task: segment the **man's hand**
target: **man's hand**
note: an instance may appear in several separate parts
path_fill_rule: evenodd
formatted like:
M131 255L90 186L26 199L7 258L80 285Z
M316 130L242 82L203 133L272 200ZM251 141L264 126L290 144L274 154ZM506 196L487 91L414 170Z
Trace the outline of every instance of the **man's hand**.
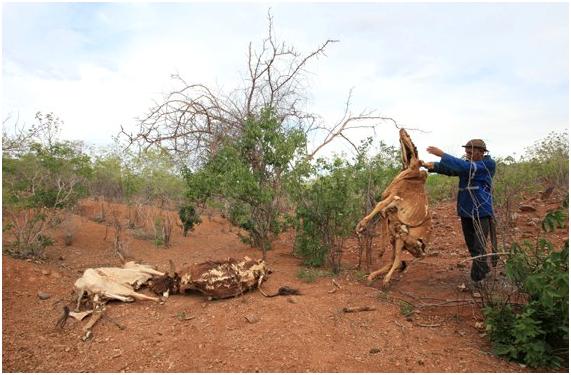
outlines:
M444 152L440 149L436 147L432 146L429 146L426 150L427 152L431 154L439 157L443 156Z
M421 160L420 163L421 161L421 166L430 170L432 170L434 167L434 163L432 162L425 162Z

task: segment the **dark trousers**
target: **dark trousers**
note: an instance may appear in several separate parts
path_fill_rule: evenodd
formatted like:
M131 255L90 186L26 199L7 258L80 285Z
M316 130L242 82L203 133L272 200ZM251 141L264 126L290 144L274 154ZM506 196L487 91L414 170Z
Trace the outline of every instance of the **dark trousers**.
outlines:
M472 257L486 254L486 244L490 231L491 221L491 217L483 217L474 219L470 218L461 217L462 228L466 244ZM475 282L482 280L490 270L487 261L487 256L472 260L471 279Z

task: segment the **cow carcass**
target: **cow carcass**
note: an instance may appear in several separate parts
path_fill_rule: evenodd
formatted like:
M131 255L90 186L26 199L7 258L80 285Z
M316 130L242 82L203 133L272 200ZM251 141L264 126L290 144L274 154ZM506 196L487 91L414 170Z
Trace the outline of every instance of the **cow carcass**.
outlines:
M131 261L124 264L123 267L110 267L90 268L86 269L81 277L73 284L78 296L77 304L74 312L71 312L67 306L64 306L64 312L62 317L57 321L56 326L63 328L68 317L71 316L78 320L82 320L91 314L91 320L82 328L85 334L82 339L86 340L92 337L91 330L98 320L105 316L104 314L106 303L110 300L119 300L125 302L131 302L135 300L148 300L160 302L161 298L153 297L135 291L144 285L153 277L165 275L164 273L157 270L150 266ZM87 296L91 309L83 312L79 312L80 307L84 296ZM114 322L117 326L122 327L119 323Z
M241 261L232 258L222 261L209 261L193 264L176 272L171 262L171 270L168 275L156 277L149 282L149 288L158 295L171 294L182 294L188 291L197 291L213 299L220 299L234 297L242 294L249 290L259 287L270 272L263 260L253 260L245 256Z
M141 300L150 300L158 302L160 299L156 297L143 294L135 291L148 282L152 277L165 275L164 273L156 270L150 266L136 263L131 261L124 264L122 268L118 267L111 267L89 268L85 270L82 276L75 282L74 287L78 294L78 299L76 311L78 311L84 294L96 301L105 301L114 299L126 302L131 302L136 299Z
M423 257L426 253L432 230L432 225L425 185L428 173L420 168L422 163L418 158L418 152L406 130L401 129L399 133L400 137L402 170L385 190L381 196L381 200L372 211L359 222L356 228L357 233L364 231L368 223L375 215L380 214L382 218L381 222L381 231L384 241L389 240L392 246L392 262L378 270L371 273L368 277L369 283L382 274L387 273L382 282L385 286L389 283L392 275L401 264L401 253L403 249L409 251L414 257Z

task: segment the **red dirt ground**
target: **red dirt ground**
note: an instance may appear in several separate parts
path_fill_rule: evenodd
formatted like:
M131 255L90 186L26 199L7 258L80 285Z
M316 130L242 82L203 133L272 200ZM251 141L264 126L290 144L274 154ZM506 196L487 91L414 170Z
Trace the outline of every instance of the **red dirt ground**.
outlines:
M105 225L90 220L98 202L84 201L82 215L73 217L76 228L73 245L65 247L62 232L54 232L55 245L48 248L43 261L25 261L3 256L2 273L2 370L6 372L527 372L525 367L499 359L490 353L490 345L480 325L483 318L470 293L458 291L458 285L468 282L469 268L458 267L458 263L468 256L453 201L434 207L435 226L431 248L435 254L413 263L411 255L404 255L409 265L405 272L396 274L386 292L379 292L380 280L369 288L363 280L363 272L356 271L357 249L355 241L349 241L344 252L344 272L334 277L342 288L333 293L332 275L319 278L315 283L307 283L295 277L302 262L292 255L292 233L283 234L268 254L267 262L273 271L265 285L265 290L273 291L284 285L300 289L302 296L266 298L254 291L233 299L209 301L200 295L171 296L163 305L154 302L110 303L105 314L126 327L123 331L108 320L100 320L93 329L93 339L81 341L83 323L70 319L63 329L54 328L65 303L71 306L73 285L85 268L108 265L121 266L112 249L112 230L105 241ZM177 229L170 249L156 248L152 242L126 236L129 254L137 260L168 271L168 259L173 259L178 268L187 263L245 256L259 258L261 253L240 242L233 229L223 218L203 219L203 223L185 239ZM540 230L529 220L558 205L555 199L542 205L538 211L521 213L517 220L521 235L528 236ZM408 319L401 313L400 299L415 304L415 311ZM375 311L343 313L342 308L349 306L372 306ZM558 246L568 235L568 228L554 234ZM445 306L445 300L468 300L470 304ZM38 291L49 293L50 299L39 300ZM256 318L254 324L247 321L246 316ZM388 261L388 250L382 261Z

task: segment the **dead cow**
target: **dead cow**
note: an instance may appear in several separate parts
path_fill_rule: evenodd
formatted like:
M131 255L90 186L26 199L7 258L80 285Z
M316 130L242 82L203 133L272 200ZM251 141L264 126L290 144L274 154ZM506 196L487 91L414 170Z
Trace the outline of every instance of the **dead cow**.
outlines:
M131 302L136 299L143 300L150 300L160 302L159 298L145 295L135 291L148 281L154 276L161 276L165 273L156 270L150 266L139 264L131 261L124 264L123 268L115 267L87 268L81 277L74 284L75 289L78 293L78 299L76 311L78 311L83 297L86 293L93 300L101 301L115 299L125 302Z
M64 311L62 317L57 321L56 326L63 328L69 315L80 321L91 314L91 320L82 328L85 334L82 339L87 340L92 336L91 331L96 322L103 317L107 301L112 300L119 300L125 302L131 302L136 299L141 300L149 300L160 302L160 298L149 296L134 291L147 283L154 276L161 276L165 273L156 270L150 266L139 264L131 261L124 264L122 268L118 267L110 267L90 268L86 269L81 277L75 282L74 287L78 295L77 305L74 312L70 312L68 307L64 305ZM79 312L82 300L85 295L87 295L91 304L91 309L83 312ZM123 330L124 327L108 317L106 317Z
M230 258L224 261L208 261L191 265L178 271L174 271L174 266L171 261L171 270L168 275L156 277L149 282L150 289L157 294L181 294L187 291L197 291L213 299L220 299L238 296L249 290L259 287L270 272L263 260L253 260L245 256L242 260Z
M428 201L425 189L425 184L428 173L420 169L421 163L419 159L416 147L405 130L401 129L399 133L400 137L402 170L395 178L382 194L381 200L372 211L359 222L356 228L357 233L362 232L373 217L378 214L382 216L381 227L383 240L390 239L392 247L392 262L378 270L371 273L368 277L369 283L382 274L387 273L383 281L384 287L388 284L394 271L401 266L401 253L403 249L408 250L414 257L421 257L425 255L432 231L431 215L428 208Z

